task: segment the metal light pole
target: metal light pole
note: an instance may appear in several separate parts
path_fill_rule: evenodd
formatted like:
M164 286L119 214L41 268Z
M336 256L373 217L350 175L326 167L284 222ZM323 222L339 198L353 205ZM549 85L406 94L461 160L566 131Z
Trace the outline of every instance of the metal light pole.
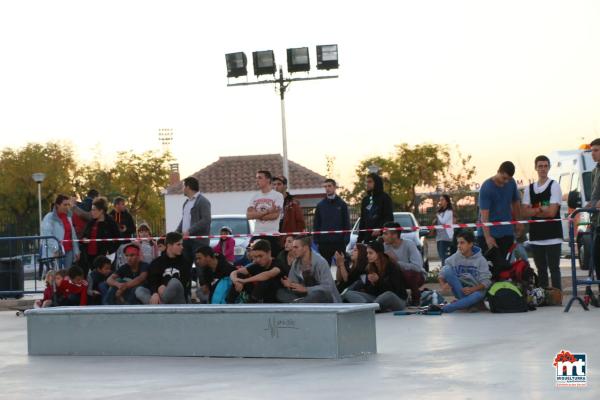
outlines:
M230 84L226 85L229 87L238 86L246 86L262 84L275 84L279 92L280 98L281 117L282 123L283 167L283 173L286 177L288 181L288 192L291 188L291 178L289 174L289 169L287 145L286 118L285 115L285 92L290 83L294 81L302 81L326 79L338 78L338 75L328 76L324 76L305 78L284 78L281 65L279 68L279 78L277 79L254 82L246 82Z
M39 224L39 234L41 237L42 233L42 215L41 194L41 185L44 180L46 176L44 173L35 173L32 175L32 179L37 183L38 189L38 202Z

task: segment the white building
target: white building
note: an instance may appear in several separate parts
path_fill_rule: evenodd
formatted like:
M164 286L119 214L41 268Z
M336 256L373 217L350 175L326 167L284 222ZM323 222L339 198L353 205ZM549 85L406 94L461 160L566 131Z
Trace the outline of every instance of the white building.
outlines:
M211 211L213 215L224 214L245 214L252 196L257 190L255 178L257 170L268 170L275 176L282 174L282 157L278 154L221 157L215 162L191 175L199 181L200 191L211 203ZM325 177L289 160L290 182L292 188L290 192L303 208L314 207L324 196L324 190L322 186ZM175 230L181 218L183 204L185 200L183 193L183 183L180 181L167 188L165 196L166 224L167 232Z

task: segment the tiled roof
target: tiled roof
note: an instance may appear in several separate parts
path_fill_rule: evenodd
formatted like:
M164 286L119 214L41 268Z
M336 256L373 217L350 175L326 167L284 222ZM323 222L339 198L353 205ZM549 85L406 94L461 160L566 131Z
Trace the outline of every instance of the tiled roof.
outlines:
M215 162L195 173L192 176L198 179L200 186L200 192L225 192L253 191L257 190L255 179L256 170L269 170L273 176L282 175L282 156L278 154L268 154L266 155L256 155L221 157ZM293 189L320 188L325 177L288 159L290 174L290 182ZM167 194L182 194L184 183L180 182L167 188Z

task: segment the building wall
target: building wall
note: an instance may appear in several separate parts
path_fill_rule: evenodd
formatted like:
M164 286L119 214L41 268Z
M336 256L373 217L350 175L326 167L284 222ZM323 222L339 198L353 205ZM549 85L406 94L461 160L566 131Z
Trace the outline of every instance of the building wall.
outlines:
M245 214L251 198L257 191L249 192L231 192L209 193L202 193L211 203L211 212L213 215L224 214ZM185 201L185 196L181 194L170 195L165 195L166 228L167 232L175 230L181 219L183 205ZM313 189L301 189L297 191L293 190L291 194L317 194L322 195L325 191L321 188L315 188Z

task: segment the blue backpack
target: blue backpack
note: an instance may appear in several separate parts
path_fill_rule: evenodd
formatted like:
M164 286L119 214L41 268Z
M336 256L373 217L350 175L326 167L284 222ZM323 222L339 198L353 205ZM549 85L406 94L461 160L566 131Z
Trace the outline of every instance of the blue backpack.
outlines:
M211 304L227 304L227 298L232 287L232 282L229 277L225 277L220 279L216 286L211 299Z

